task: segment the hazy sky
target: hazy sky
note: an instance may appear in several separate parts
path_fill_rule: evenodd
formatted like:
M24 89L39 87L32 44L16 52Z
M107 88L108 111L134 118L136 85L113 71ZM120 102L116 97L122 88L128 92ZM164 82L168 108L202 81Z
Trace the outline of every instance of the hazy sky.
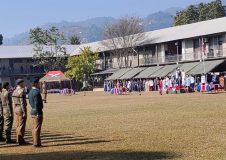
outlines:
M148 14L168 8L173 7L185 7L191 4L203 2L208 2L212 0L0 0L0 33L2 33L4 37L10 37L14 35L25 31L33 27L44 24L50 22L59 22L63 20L70 21L77 21L84 20L90 18L104 16L120 17L126 14L131 14L139 16L145 16Z

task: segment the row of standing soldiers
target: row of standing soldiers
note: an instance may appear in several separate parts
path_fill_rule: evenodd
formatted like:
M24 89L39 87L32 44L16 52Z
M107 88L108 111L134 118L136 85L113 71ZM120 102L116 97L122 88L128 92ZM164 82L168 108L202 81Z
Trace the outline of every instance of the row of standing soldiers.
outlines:
M8 144L13 143L18 143L18 145L25 145L27 144L24 138L26 126L27 116L27 106L26 95L24 87L24 82L21 78L16 81L17 88L13 91L12 95L9 91L9 83L7 82L3 83L3 84L0 88L0 141L5 141L7 145ZM38 78L34 78L32 79L31 80L32 88L29 93L28 96L29 101L31 108L32 127L32 131L33 145L36 147L41 147L41 140L40 136L43 119L43 111L42 113L43 106L43 102L41 94L39 88L39 80ZM16 142L14 142L11 138L12 128L14 119L14 115L15 115L16 123ZM4 131L5 133L5 139L3 136Z

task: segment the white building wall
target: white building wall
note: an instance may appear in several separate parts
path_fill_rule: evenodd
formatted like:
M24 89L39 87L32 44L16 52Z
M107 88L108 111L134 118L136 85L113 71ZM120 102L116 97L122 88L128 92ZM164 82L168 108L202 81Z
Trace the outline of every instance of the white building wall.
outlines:
M118 61L116 57L115 56L112 60L112 67L115 68L119 68L118 63Z
M222 43L223 47L223 56L225 56L226 58L226 33L224 36L223 45Z

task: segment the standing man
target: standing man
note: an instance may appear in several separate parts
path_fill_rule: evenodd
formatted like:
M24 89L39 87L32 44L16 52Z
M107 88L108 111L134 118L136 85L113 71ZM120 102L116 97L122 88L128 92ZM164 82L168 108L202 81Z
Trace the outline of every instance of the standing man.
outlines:
M13 142L11 139L11 134L13 122L13 111L12 102L12 98L9 92L8 93L9 88L9 84L10 83L7 82L3 83L3 87L2 91L1 96L2 105L5 124L5 129L4 127L6 139L6 144L14 143Z
M26 126L27 114L27 109L26 94L24 88L24 81L23 79L19 79L15 81L17 86L12 96L14 107L17 122L16 129L16 135L17 143L20 145L26 145L26 143L24 139L25 130Z
M4 123L3 111L1 99L0 100L0 142L6 141L5 140L3 137ZM2 88L2 84L0 84L0 94L1 96Z
M41 137L40 139L41 130L43 119L43 110L42 112L43 107L43 103L41 95L39 88L39 79L37 78L31 79L32 87L31 91L30 91L28 96L30 105L31 105L32 111L31 109L32 125L32 131L33 143L34 147L41 147Z
M47 93L46 82L44 81L42 85L42 89L43 99L44 103L47 103Z

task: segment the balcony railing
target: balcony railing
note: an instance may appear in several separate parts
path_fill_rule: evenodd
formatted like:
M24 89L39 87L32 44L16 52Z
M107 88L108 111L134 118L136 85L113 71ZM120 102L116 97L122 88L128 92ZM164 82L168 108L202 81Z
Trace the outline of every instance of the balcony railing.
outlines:
M214 51L210 51L210 52L206 54L207 58L219 58L224 56L223 52L224 53L226 53L226 50L216 50Z
M175 62L183 60L182 59L182 55L166 55L165 58L165 62Z
M195 52L191 52L183 54L179 54L178 57L174 52L174 54L162 56L158 55L158 57L155 56L150 53L150 55L146 54L147 55L140 55L139 60L139 65L141 66L145 65L149 65L161 63L175 63L178 61L196 61L200 60L204 57L206 59L218 58L225 57L226 59L226 49L222 50L214 50L214 52L210 52L205 54L205 56L200 52L198 50ZM118 67L118 63L115 61L111 61L111 64L108 60L105 64L103 60L97 62L97 68L101 70L109 68L116 68ZM132 65L134 66L138 65L138 56L136 57L134 57Z

